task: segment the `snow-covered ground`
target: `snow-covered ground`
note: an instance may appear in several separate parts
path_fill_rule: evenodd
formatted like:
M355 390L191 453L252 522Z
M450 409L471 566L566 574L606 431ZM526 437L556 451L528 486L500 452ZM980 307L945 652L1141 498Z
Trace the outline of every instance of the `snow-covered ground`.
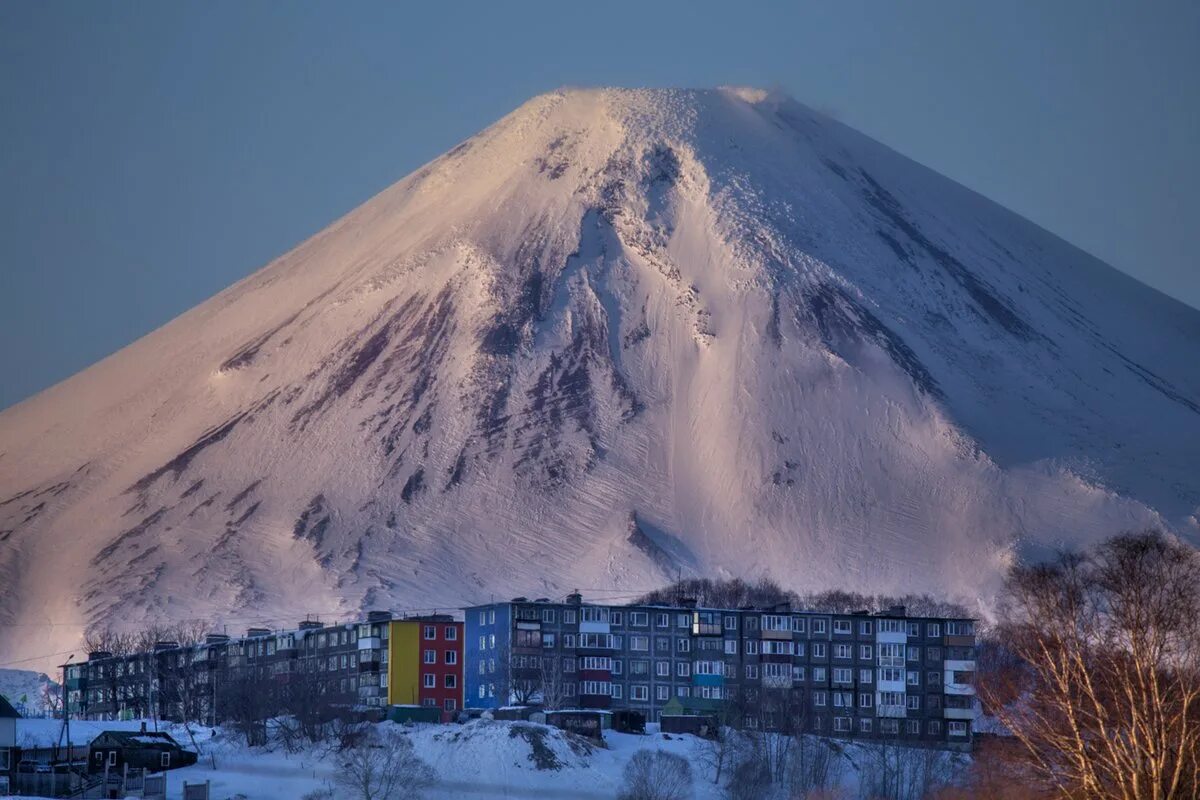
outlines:
M1200 313L1150 289L1009 212L795 101L766 92L727 90L566 90L542 95L380 194L275 262L98 364L0 415L0 662L73 650L87 622L166 623L201 617L216 626L292 626L307 614L344 619L366 607L441 610L518 594L560 596L576 588L629 598L681 575L772 576L794 590L835 588L986 601L1013 557L1153 525L1200 536Z
M430 800L524 798L575 800L614 800L621 786L623 771L633 754L642 749L657 749L683 756L692 764L696 800L716 800L725 796L704 759L705 742L691 735L662 735L653 724L645 736L606 731L602 748L554 728L532 723L479 720L463 725L398 725L383 723L382 732L410 737L417 754L435 770L439 781L424 795ZM229 732L193 728L202 755L197 765L168 772L168 796L181 797L183 783L211 782L213 800L296 800L318 789L334 789L334 758L323 746L292 754L280 748L247 748ZM862 747L846 744L838 768L840 797L856 798L859 787L859 762L864 758ZM179 726L165 726L176 739L190 747L188 734ZM138 722L87 724L137 730ZM946 753L943 757L962 764L964 756ZM57 738L57 730L46 732Z

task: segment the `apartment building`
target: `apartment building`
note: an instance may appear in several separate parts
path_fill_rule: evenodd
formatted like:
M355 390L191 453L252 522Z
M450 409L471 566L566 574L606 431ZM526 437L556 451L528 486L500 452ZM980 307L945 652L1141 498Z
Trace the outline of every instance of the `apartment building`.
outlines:
M171 720L193 719L215 724L230 717L229 704L241 702L248 695L262 701L264 707L286 703L320 703L324 706L367 710L414 702L444 709L446 716L462 706L462 625L448 615L393 619L391 612L370 612L363 621L332 625L304 620L295 629L280 631L251 627L242 638L212 633L202 643L183 645L173 641L159 641L149 651L117 655L106 652L91 652L86 662L64 664L68 707L72 716L88 719L156 717ZM439 664L422 664L424 654L409 645L423 634L427 626L434 627ZM435 687L429 687L427 673L434 673Z
M891 738L953 747L970 745L974 716L974 620L909 617L901 607L880 613L833 614L792 610L785 606L768 609L707 609L684 602L676 606L609 605L586 603L576 593L563 602L526 598L465 608L466 702L472 706L493 707L530 700L566 707L635 709L656 721L671 697L720 701L728 708L737 708L747 726L775 729L800 721L805 731L842 737Z

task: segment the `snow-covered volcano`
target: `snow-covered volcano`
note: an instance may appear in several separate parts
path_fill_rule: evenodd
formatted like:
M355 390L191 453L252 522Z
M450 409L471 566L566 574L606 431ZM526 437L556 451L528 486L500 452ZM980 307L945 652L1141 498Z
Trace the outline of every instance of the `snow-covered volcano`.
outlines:
M843 587L988 597L1010 555L1156 524L1194 538L1200 494L1200 313L1149 289L1004 209L794 101L761 91L573 90L544 94L384 192L270 265L91 368L0 415L0 624L0 652L21 657L69 648L88 619L294 619L307 612L335 615L366 606L446 607L516 592L641 591L681 574L770 575L793 588Z

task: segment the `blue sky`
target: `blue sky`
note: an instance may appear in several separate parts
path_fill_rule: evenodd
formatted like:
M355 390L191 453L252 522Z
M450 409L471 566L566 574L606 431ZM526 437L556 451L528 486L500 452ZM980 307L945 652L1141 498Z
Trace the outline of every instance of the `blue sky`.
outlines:
M1200 4L1192 2L957 2L717 3L701 2L517 3L27 2L0 3L0 376L1 409L111 353L257 268L391 183L538 93L563 85L706 86L737 84L778 87L1020 213L1169 295L1200 308Z

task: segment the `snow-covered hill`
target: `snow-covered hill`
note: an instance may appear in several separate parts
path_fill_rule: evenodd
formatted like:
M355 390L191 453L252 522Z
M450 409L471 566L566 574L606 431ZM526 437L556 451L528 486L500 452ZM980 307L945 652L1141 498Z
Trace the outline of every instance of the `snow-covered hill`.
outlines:
M1006 210L783 96L732 90L571 90L542 95L384 192L270 265L86 371L0 415L0 624L0 652L24 657L73 647L78 628L29 623L188 618L293 620L299 613L343 614L365 606L446 607L513 593L562 594L572 589L641 591L682 573L769 574L787 585L988 597L1010 555L1156 524L1195 538L1200 497L1200 313L1136 282Z

